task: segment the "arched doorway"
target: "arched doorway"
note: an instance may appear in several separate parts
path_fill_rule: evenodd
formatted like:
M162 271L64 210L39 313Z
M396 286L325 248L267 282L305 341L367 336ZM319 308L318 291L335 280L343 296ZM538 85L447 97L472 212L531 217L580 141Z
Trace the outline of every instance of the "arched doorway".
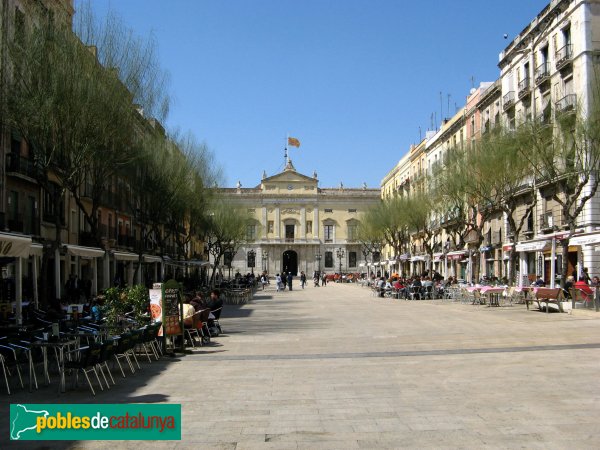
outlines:
M296 252L292 250L288 250L283 253L283 257L282 270L287 273L290 272L296 277L298 273L298 256Z

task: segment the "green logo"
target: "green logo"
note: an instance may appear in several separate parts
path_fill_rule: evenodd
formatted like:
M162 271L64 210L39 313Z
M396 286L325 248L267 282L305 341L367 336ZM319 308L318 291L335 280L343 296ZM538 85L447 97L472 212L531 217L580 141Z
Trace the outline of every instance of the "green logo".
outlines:
M48 404L10 404L10 440L181 440L181 404L64 404L60 405Z

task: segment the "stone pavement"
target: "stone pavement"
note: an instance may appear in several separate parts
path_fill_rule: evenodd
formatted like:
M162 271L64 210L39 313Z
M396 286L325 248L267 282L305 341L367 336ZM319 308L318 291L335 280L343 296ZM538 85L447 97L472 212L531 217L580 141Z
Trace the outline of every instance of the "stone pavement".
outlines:
M526 310L523 305L493 308L436 301L402 301L373 297L368 289L348 284L300 290L297 282L292 292L259 291L253 303L236 307L227 305L221 321L226 334L217 338L213 345L195 349L191 354L145 365L139 376L120 379L110 392L100 392L94 400L83 387L58 397L46 387L36 392L35 402L158 402L181 403L183 418L182 442L142 442L144 448L250 449L457 448L600 448L600 314L548 314ZM139 442L59 442L44 448L139 448ZM7 402L33 402L27 394L19 391L10 398L3 394L1 436L8 436ZM36 448L27 444L13 447Z

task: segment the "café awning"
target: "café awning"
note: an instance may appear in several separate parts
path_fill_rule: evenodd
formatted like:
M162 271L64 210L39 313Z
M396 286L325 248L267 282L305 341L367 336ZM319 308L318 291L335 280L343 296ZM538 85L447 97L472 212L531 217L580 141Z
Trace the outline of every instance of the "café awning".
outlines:
M462 250L461 251L457 251L449 252L447 255L447 259L452 260L459 260L464 257L467 253L466 251Z
M116 260L125 261L135 261L139 260L139 255L134 253L124 252L119 252L115 251L114 253L113 251L113 255Z
M21 257L28 258L32 242L31 237L27 237L8 233L0 233L0 257Z
M150 255L143 255L143 261L147 263L160 263L162 262L162 258L160 256Z
M600 244L600 233L595 233L591 234L572 237L569 241L569 245L579 246L586 245Z
M105 253L103 249L98 248L81 246L68 244L67 246L67 252L72 255L87 258L97 258L104 257Z
M546 240L541 241L533 241L521 243L516 244L515 250L518 252L527 252L542 251L546 249L550 244L550 242Z

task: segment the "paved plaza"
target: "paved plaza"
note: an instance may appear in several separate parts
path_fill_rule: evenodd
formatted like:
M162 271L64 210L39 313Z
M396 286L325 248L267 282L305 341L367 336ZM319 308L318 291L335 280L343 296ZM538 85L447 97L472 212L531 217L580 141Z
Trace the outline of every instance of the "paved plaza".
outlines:
M225 334L215 339L213 345L197 348L190 354L145 364L139 376L117 379L117 386L92 398L83 385L57 398L55 391L44 386L32 396L19 390L10 398L2 393L2 437L8 438L8 402L63 402L74 403L155 402L182 403L183 420L182 441L142 443L144 448L250 449L457 448L600 448L600 314L576 311L573 315L527 311L523 305L494 308L436 301L407 301L373 297L368 289L348 284L300 290L297 283L292 292L259 291L250 305L227 306L221 321ZM79 442L44 443L46 448L138 448L141 443ZM36 448L31 442L10 445L19 448Z

